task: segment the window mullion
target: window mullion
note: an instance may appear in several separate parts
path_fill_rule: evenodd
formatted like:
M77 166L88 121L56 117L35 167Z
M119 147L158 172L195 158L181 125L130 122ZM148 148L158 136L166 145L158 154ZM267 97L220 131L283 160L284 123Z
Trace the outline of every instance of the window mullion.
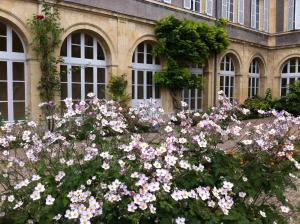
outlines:
M93 91L96 97L97 95L98 97L98 79L97 81L98 70L96 66L93 66ZM106 79L105 80L106 82Z
M81 100L85 100L85 67L83 66L80 67L81 75L81 83L80 81L81 89Z
M67 92L68 98L72 98L72 76L73 74L72 67L69 63L69 65L67 65Z
M13 74L12 61L7 61L7 95L8 113L8 121L12 121L14 120L14 116L13 99Z

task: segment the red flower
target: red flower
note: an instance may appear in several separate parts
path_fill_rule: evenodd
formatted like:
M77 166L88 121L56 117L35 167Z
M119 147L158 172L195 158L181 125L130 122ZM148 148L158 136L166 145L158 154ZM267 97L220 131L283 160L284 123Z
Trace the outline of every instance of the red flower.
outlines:
M36 20L43 20L44 18L44 16L42 15L36 15L35 19L36 17Z

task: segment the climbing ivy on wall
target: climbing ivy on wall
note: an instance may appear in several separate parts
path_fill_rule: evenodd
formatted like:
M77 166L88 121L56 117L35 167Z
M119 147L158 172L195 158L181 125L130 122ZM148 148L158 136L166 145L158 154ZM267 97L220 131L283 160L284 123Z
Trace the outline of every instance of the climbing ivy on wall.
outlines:
M60 21L59 14L57 9L45 3L44 2L42 9L42 15L34 15L32 19L28 21L28 23L32 32L33 36L32 48L36 53L39 61L42 74L39 84L38 88L40 93L40 97L43 102L48 102L53 101L55 94L60 88L60 81L58 69L58 65L61 61L60 59L55 57L54 52L59 47L61 40L61 35L63 31L61 27Z
M158 21L155 28L155 32L158 42L154 49L154 54L165 59L166 61L166 68L155 74L155 80L158 85L169 89L173 100L174 109L180 109L180 99L178 99L179 92L184 88L202 88L201 84L202 82L201 78L190 74L188 68L192 65L197 65L201 67L205 64L211 55L220 53L225 50L226 50L229 45L229 39L225 27L227 21L223 19L218 20L216 25L209 25L203 22L197 22L190 20L180 20L171 15Z

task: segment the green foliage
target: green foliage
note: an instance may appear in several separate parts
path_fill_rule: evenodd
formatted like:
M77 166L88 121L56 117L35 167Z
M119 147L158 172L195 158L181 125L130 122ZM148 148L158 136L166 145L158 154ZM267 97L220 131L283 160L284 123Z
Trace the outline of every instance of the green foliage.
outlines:
M28 21L31 31L33 35L33 39L32 46L38 57L40 64L42 75L38 88L40 92L40 96L43 101L49 101L54 100L55 92L59 90L60 86L60 81L57 66L60 61L54 55L54 51L59 47L61 40L60 38L63 31L61 27L58 10L55 8L52 9L48 4L44 3L42 11L43 15L34 15L32 19Z
M174 92L182 90L184 88L201 88L201 81L199 78L192 76L187 69L193 65L196 65L202 67L207 61L209 57L213 54L221 53L223 51L229 46L229 39L226 31L224 27L226 25L226 21L222 19L215 26L211 26L206 23L197 22L190 20L180 20L171 15L160 20L156 25L155 32L158 42L154 49L154 54L165 59L167 63L166 68L162 71L155 74L156 83L163 87L170 89L175 109L179 109L179 100Z
M289 86L289 91L287 95L288 96L283 97L276 102L275 107L278 110L284 110L294 115L300 115L300 79L293 84Z
M262 116L262 115L258 113L258 110L262 110L266 111L269 110L274 107L275 102L272 97L272 94L270 89L267 89L264 97L258 96L258 95L251 98L246 99L243 105L245 108L250 110L250 114L243 117L248 119L251 118L258 118Z
M112 100L119 102L122 106L125 106L128 102L130 100L130 96L127 94L126 93L127 84L126 75L124 74L121 76L112 76L112 77L108 86L108 90L110 97L111 95Z

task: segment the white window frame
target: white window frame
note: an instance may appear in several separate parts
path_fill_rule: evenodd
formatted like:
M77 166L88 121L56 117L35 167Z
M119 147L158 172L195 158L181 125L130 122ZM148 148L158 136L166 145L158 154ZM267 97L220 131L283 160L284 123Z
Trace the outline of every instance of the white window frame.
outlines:
M101 68L105 69L105 95L106 97L107 79L107 72L106 55L103 47L99 41L93 36L89 34L87 34L93 38L93 59L85 59L85 33L80 31L80 58L72 57L72 34L69 35L66 40L67 42L67 56L62 56L63 62L60 64L67 66L67 97L71 99L73 95L72 92L72 84L75 82L72 82L72 67L77 66L75 67L80 67L80 71L81 79L80 83L81 87L81 100L85 100L87 96L86 97L85 90L85 67L93 67L93 87L94 93L97 97L98 91L97 85L100 84L97 80L97 68ZM97 60L97 42L103 51L105 60ZM60 99L63 100L65 99Z
M235 97L234 95L235 89L235 69L233 59L229 56L225 55L222 59L221 63L225 64L224 65L224 69L222 71L222 67L220 70L219 77L219 90L223 90L224 94L231 100L229 101L233 101ZM226 63L229 63L229 69L226 68ZM226 84L226 79L228 79L228 87ZM221 79L223 76L223 83L221 83ZM232 67L233 65L233 69L232 71ZM225 93L228 92L228 94ZM227 92L226 90L227 87ZM231 90L232 87L232 92Z
M156 59L153 55L152 61L152 64L147 64L147 54L148 54L152 53L147 51L147 45L150 42L144 41L137 46L134 52L133 58L132 69L132 74L134 79L134 83L132 83L132 88L134 88L134 97L132 93L132 106L135 107L143 103L147 103L151 98L147 100L147 72L152 72L152 96L155 96L151 99L155 99L157 103L157 106L160 107L161 105L161 101L160 96L156 96L156 88L155 83L154 76L155 72L161 70L161 65L156 64ZM140 84L138 84L138 71L142 71L143 73L143 99L138 99L138 86L140 86ZM142 43L144 48L143 52L143 56L144 60L143 63L138 63L138 46Z
M234 0L222 0L222 17L223 17L232 22L234 21ZM232 12L231 9L231 7L232 8ZM231 6L232 4L232 7Z
M243 24L244 24L244 0L239 0L238 3L238 23Z
M213 0L206 0L206 14L210 16L213 16L213 10L214 6L213 5Z
M288 93L288 89L290 84L291 84L291 79L300 80L300 67L299 69L300 63L300 58L291 58L285 63L282 69L281 75L280 88L280 96L284 96L282 94L282 89L287 89L286 90L286 94ZM290 61L292 60L295 59L296 61L295 68L295 72L290 72ZM287 79L287 83L285 87L283 88L282 85L282 81L283 79ZM287 67L287 72L285 73L283 73L283 70L286 65Z
M250 62L249 72L248 89L248 97L251 98L257 95L259 95L259 87L260 79L259 81L260 75L260 69L259 62L257 59L253 59L251 63Z
M187 109L193 111L203 111L203 90L195 89L194 90L185 88L187 89L185 89L182 90L182 100L187 103ZM189 70L192 75L194 75L201 76L203 79L203 69L201 68L190 68ZM195 102L194 109L192 109L192 105L191 102L193 98ZM202 100L201 101L201 105L198 105L198 99ZM188 92L188 96L186 99L185 95L185 92ZM194 93L192 96L192 91L194 91ZM201 96L198 95L199 91ZM203 81L202 82L203 84Z
M163 0L164 4L165 3L171 4L171 0Z
M22 39L18 33L12 29L12 27L7 24L3 23L5 26L6 24L7 32L6 38L7 42L7 47L6 51L0 51L0 61L2 61L6 62L7 66L7 101L0 101L1 102L7 102L8 110L8 122L12 122L15 120L14 117L14 105L13 107L14 102L24 102L25 104L25 112L26 114L26 109L28 106L27 85L28 82L27 77L26 58L25 49L25 45ZM24 82L25 90L25 100L14 100L13 97L13 82ZM13 63L15 62L19 62L24 64L24 81L14 81L13 78ZM13 52L13 46L12 48L13 40L13 30L21 41L24 53L17 52ZM26 115L25 113L24 116Z
M198 13L201 13L202 8L201 1L202 0L184 0L184 8L185 8ZM199 10L196 10L196 5L198 4L199 6Z
M260 20L260 16L259 1L257 5L257 1L259 0L251 0L251 28L255 29L259 29Z
M265 32L269 32L269 0L264 0L264 30Z
M300 29L300 0L296 0L295 7L295 29Z
M294 29L295 25L294 27L295 23L295 0L288 0L288 26L287 26L289 31Z

